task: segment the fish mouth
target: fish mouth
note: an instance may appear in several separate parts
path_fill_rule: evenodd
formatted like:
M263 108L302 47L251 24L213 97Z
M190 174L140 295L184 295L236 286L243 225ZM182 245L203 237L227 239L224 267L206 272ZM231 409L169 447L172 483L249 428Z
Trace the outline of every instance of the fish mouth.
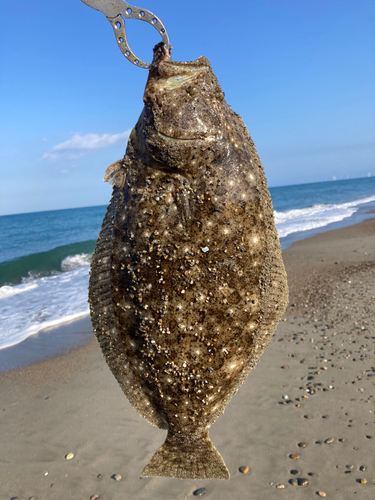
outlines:
M211 69L210 63L207 58L202 56L195 60L186 62L175 62L171 60L171 52L166 47L162 41L154 47L154 57L150 69L149 79L154 80L154 83L164 91L170 91L180 88L183 84L188 82L196 77L200 74Z
M152 63L150 67L150 76L154 75L163 76L175 76L187 73L188 72L193 72L200 69L212 69L207 58L202 56L195 60L186 62L174 62L171 58L171 51L172 47L167 48L163 42L159 42L153 49L154 54Z
M200 57L194 61L184 62L174 62L167 60L161 61L158 68L159 74L158 78L154 82L154 88L160 95L164 94L165 97L170 103L176 98L170 94L176 92L179 97L176 107L170 106L169 109L177 112L168 113L168 118L155 120L155 126L159 136L166 141L171 142L182 142L187 144L191 141L195 141L200 140L206 142L212 142L215 138L211 127L200 117L199 112L195 112L194 102L200 95L201 104L205 99L200 90L200 83L205 77L203 75L211 70L209 61L204 57ZM189 105L183 96L185 92L190 92ZM206 102L203 108L209 108L210 104Z
M161 66L162 73L168 71L169 75L172 76L172 74L181 74L194 71L205 69L211 69L211 66L208 60L205 56L200 56L199 58L191 61L178 61L164 60L160 61L159 66L159 71Z
M185 73L174 76L170 76L166 78L160 78L158 82L162 91L171 91L175 90L179 88L186 83L196 78L199 73L202 73L206 70L202 69L203 70L195 70L189 74L190 73Z
M172 91L177 89L194 79L198 76L210 70L211 68L207 58L202 56L195 61L185 62L179 62L163 61L160 63L158 68L159 72L159 77L157 83L161 90L166 91Z
M213 102L215 98L215 79L210 77L211 66L207 58L202 56L195 60L186 62L175 62L170 60L170 54L162 43L154 47L154 60L150 68L149 76L144 93L144 102L153 115L153 124L158 137L168 144L180 142L187 145L192 141L199 141L205 143L213 141L221 130L221 119L217 107Z

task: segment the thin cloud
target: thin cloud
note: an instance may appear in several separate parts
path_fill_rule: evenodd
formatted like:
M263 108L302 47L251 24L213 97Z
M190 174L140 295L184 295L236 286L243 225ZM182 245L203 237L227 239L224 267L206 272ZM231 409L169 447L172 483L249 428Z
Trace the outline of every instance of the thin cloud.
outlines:
M115 145L125 144L129 137L130 130L122 133L114 134L104 134L100 135L96 134L90 134L82 135L78 133L74 134L72 138L53 147L45 153L43 154L42 158L48 160L57 160L62 158L67 159L76 159L90 153L92 150L108 148Z

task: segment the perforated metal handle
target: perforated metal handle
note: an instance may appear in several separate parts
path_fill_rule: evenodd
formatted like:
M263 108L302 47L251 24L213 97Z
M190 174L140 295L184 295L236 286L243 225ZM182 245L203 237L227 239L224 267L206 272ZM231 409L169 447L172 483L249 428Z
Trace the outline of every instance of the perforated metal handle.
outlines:
M122 0L80 0L85 4L103 13L111 23L119 47L121 51L128 60L135 65L142 68L148 69L150 65L135 56L128 43L126 35L125 22L126 19L137 19L151 24L160 34L167 49L169 49L169 38L163 23L160 19L151 12L147 10L133 6Z

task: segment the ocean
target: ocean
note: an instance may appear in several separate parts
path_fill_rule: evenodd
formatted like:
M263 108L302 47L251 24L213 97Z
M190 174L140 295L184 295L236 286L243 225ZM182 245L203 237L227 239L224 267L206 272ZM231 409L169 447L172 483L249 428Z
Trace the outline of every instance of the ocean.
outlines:
M64 323L88 315L87 291L90 261L106 209L104 206L0 216L0 349L16 344L46 328ZM340 225L348 225L360 220L355 214L375 209L375 178L365 178L270 188L275 214L275 220L282 248L286 248L294 241Z

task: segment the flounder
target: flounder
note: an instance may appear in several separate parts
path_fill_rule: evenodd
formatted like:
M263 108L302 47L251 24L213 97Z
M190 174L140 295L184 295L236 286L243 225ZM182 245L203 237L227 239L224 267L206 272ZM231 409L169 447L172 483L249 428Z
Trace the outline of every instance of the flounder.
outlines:
M108 168L104 179L113 184L113 195L105 217L92 261L89 294L92 323L107 363L133 407L150 423L168 431L166 440L142 472L142 476L161 476L198 479L229 478L229 473L222 458L209 439L208 431L256 363L269 342L286 307L288 294L286 276L273 216L273 209L262 166L254 145L241 119L229 106L207 59L203 56L192 62L172 62L162 42L156 46L144 95L144 109L130 136L125 157Z

